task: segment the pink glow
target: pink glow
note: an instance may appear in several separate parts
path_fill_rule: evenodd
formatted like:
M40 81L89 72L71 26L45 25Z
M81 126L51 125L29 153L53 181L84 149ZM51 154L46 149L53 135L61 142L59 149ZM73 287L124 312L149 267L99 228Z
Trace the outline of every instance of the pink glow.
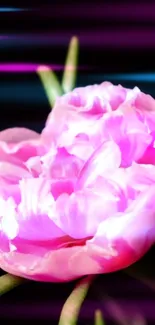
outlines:
M33 63L0 63L0 72L13 73L29 73L36 72L36 71L41 64ZM64 66L62 65L48 65L48 67L56 71L60 71L64 69Z
M64 65L58 65L54 64L54 65L49 64L29 63L0 63L0 72L11 73L31 73L36 72L38 68L42 66L43 67L48 67L53 70L56 71L63 71L64 69ZM84 70L88 68L86 67L80 67L80 69Z

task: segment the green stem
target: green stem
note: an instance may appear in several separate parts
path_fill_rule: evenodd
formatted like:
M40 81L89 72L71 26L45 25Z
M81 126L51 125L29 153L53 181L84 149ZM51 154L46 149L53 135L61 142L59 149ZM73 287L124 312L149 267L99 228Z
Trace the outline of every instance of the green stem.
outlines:
M86 296L91 283L92 283L93 278L92 276L88 276L80 281L66 301L62 309L58 325L75 325L77 322L78 317L81 306Z
M96 310L95 313L95 325L105 325L104 318L103 320L102 312L100 310Z
M4 274L6 275L0 276L0 296L1 296L9 291L13 289L24 282L24 279L19 277L8 274Z
M74 36L71 40L70 42L66 60L65 67L62 80L62 87L65 93L69 92L70 91L74 88L76 82L77 70L77 66L79 47L79 43L78 38Z
M57 97L62 95L62 91L61 86L59 82L55 73L47 66L39 66L37 70L37 72L41 80L46 94L51 108L52 108L54 104Z

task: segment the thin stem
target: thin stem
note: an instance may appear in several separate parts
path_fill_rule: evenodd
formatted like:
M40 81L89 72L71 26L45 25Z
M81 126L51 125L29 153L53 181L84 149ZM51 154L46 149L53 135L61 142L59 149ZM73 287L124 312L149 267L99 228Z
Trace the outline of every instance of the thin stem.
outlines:
M70 91L74 88L76 82L77 70L78 57L79 47L79 43L78 38L74 36L71 40L70 42L66 60L65 67L62 80L62 87L64 92L66 93Z
M96 310L95 313L95 325L105 325L104 318L103 320L102 312L100 310Z
M47 66L39 66L37 70L37 72L41 80L46 94L51 108L52 108L54 104L57 97L62 95L62 91L61 86L59 82L55 73Z
M81 306L87 294L89 288L92 282L93 278L92 276L89 276L80 281L66 301L62 309L58 325L75 325L77 322L78 317Z
M1 296L11 290L23 283L25 280L25 279L15 276L8 274L4 274L6 275L0 276L0 296Z

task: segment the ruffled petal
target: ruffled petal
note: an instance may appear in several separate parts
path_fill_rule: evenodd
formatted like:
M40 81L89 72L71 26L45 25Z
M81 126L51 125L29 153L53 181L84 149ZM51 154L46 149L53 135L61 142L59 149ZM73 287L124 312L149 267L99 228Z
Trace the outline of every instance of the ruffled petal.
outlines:
M83 161L77 157L73 155L69 154L65 148L58 148L57 150L53 152L49 151L47 154L42 157L43 166L42 175L43 175L48 178L53 179L76 179L80 170L81 169L83 165Z
M77 88L71 92L57 99L56 103L46 122L46 126L41 135L29 130L21 128L10 129L0 132L0 205L1 209L0 224L0 267L13 274L40 281L68 281L87 274L111 272L121 269L133 263L143 255L155 241L155 165L154 143L155 137L155 102L152 97L144 94L136 87L132 89L125 89L121 85L115 86L108 82L99 85Z
M70 195L66 194L63 194L59 196L56 202L54 211L50 210L49 214L56 224L67 234L71 237L76 239L85 238L89 237L94 235L99 225L103 220L108 218L114 214L118 211L122 211L126 206L126 199L118 185L114 183L106 181L102 178L102 182L98 181L100 183L100 187L96 188L98 184L95 184L95 188L89 189L85 189L76 192Z
M99 176L107 176L107 174L110 174L120 167L121 161L121 153L119 147L115 143L111 141L107 141L107 142L102 143L98 148L87 161L86 163L82 169L78 177L76 188L83 188L87 187L92 184L96 179Z
M121 151L122 156L122 160L121 167L127 167L131 165L133 161L138 161L144 154L147 148L152 142L152 136L148 132L147 126L139 120L133 107L126 105L122 105L120 111L119 110L110 114L105 115L103 121L103 137L111 139L118 144Z
M64 235L64 232L60 228L56 226L53 220L49 217L48 212L49 210L52 211L54 210L55 203L53 195L51 193L51 185L50 181L40 178L36 179L23 180L20 182L21 198L21 202L18 207L18 218L19 228L18 237L20 237L31 240L51 240L49 239L60 237Z
M0 197L0 209L1 213L0 220L0 232L11 239L15 237L18 231L18 224L16 218L16 202L10 197L6 200ZM0 244L1 246L1 241Z
M21 161L25 161L30 158L30 157L35 156L38 154L43 154L45 151L44 145L41 141L40 134L34 131L24 128L11 128L0 132L0 150L9 155L17 158L21 160Z
M25 178L30 178L31 176L31 175L27 169L26 170L25 166L20 166L7 162L0 162L0 177L1 177L9 182L10 184L15 182L16 184L20 179Z
M60 228L56 226L54 222L48 215L48 211L54 210L54 199L51 193L51 183L40 178L38 179L24 179L19 182L19 191L18 196L20 196L20 203L16 204L16 196L14 199L15 204L14 209L11 214L10 209L11 207L9 202L2 217L1 223L2 227L2 231L8 236L8 239L13 239L17 237L22 239L33 240L49 240L63 236L64 236L64 232ZM13 229L17 229L12 234ZM3 201L6 205L4 198ZM9 219L9 222L5 221ZM10 224L12 225L10 229ZM11 235L9 234L11 230ZM4 223L5 225L5 230L4 227Z
M150 247L154 243L155 239L155 212L154 214L155 206L154 198L155 192L155 186L152 186L151 188L139 195L139 196L130 206L124 213L118 213L112 217L107 219L100 224L96 233L93 239L87 242L87 244L91 249L94 245L100 248L102 253L102 248L104 256L104 250L109 250L109 257L108 255L109 265L107 272L112 271L116 268L121 268L126 267L142 256ZM110 254L110 250L116 256L112 257ZM101 255L99 258L101 264L102 264L102 260ZM92 255L94 255L95 251L92 250ZM104 266L104 260L103 262L103 268ZM96 256L96 260L98 259Z
M29 129L16 127L17 128L12 128L6 129L0 132L0 141L3 141L9 144L14 144L19 143L23 141L38 139L40 135L36 132L32 130Z
M153 165L148 165L133 163L132 166L127 169L126 170L126 176L128 184L131 187L138 193L140 193L150 188L150 186L155 185L155 166Z
M0 254L0 264L3 269L4 270L12 274L16 275L30 279L39 281L60 282L69 281L88 274L97 274L102 273L103 270L101 266L95 259L88 255L87 250L84 246L76 246L68 248L63 248L56 250L52 251L48 251L44 256L38 256L31 254L25 254L16 252L6 253Z

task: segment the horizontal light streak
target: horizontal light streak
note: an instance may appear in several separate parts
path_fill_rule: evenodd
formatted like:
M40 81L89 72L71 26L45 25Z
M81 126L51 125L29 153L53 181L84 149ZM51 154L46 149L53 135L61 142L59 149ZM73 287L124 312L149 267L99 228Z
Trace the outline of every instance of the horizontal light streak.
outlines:
M85 47L90 46L90 47L95 46L98 48L119 48L129 49L133 47L134 49L141 48L147 48L147 50L151 48L155 48L155 27L149 29L141 28L121 29L104 30L104 28L101 29L89 30L78 31L76 35L79 39L80 44ZM25 34L17 35L19 34L4 35L0 35L0 49L7 48L25 47L29 47L56 46L66 46L72 36L73 33L70 29L70 31L50 33L33 33Z
M151 22L155 22L155 3L128 3L123 1L120 3L116 2L111 4L105 3L100 3L100 5L97 5L96 2L88 4L89 3L81 3L75 4L77 3L71 4L71 3L60 6L62 7L56 6L53 9L53 6L42 6L41 8L37 7L32 10L42 17L43 13L47 17L57 17L63 19L67 19L72 17L73 19L77 18L89 20L92 19L93 22L95 18L96 19L103 19L107 20L114 19L115 23L117 21L121 22L122 21L133 21L137 22L142 21L143 23L146 21Z
M3 13L16 12L28 10L26 9L21 8L9 7L0 7L0 13Z
M0 63L0 72L13 73L29 73L36 72L36 71L41 64L37 63ZM62 71L64 68L64 66L62 65L48 65L48 67L55 71Z
M107 79L111 78L112 80L129 81L145 82L149 82L154 83L155 81L155 72L153 73L134 73L118 74L109 74L104 75L104 79L109 78Z

